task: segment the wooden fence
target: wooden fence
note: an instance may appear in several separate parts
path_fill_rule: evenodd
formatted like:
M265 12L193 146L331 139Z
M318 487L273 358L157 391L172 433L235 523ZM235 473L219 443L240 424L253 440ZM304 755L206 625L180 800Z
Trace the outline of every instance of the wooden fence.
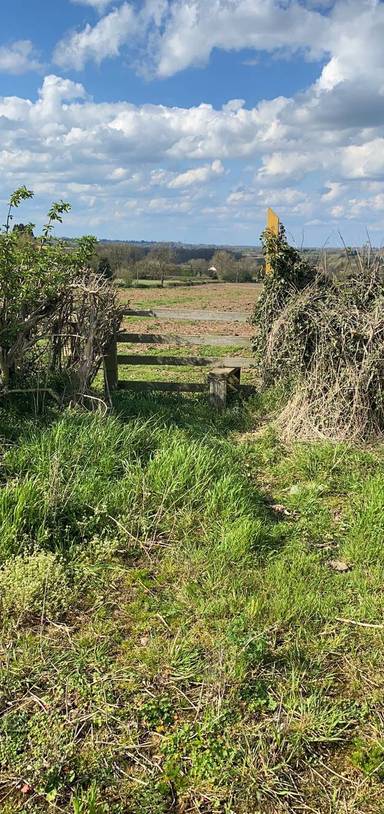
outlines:
M254 360L250 357L224 356L186 356L119 353L117 346L121 343L153 345L166 345L175 347L204 346L220 347L231 346L250 348L251 342L248 337L217 335L161 335L149 333L134 333L121 329L110 343L104 364L106 393L119 389L135 391L202 392L209 392L211 403L218 408L224 408L229 394L241 392L248 395L255 392L255 387L240 384L241 369L251 369ZM139 366L147 365L156 366L185 366L210 367L206 383L131 380L127 381L119 381L119 369L120 365ZM246 323L249 318L247 314L240 312L224 312L209 310L181 310L162 308L156 308L152 310L125 310L121 312L121 317L134 317L163 319L229 323L229 322Z

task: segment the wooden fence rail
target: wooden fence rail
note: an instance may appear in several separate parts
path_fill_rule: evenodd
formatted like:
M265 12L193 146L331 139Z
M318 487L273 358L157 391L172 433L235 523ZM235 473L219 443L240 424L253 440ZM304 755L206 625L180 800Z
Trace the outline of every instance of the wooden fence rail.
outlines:
M202 367L220 365L223 367L240 367L243 369L250 369L253 365L253 359L242 357L191 357L139 355L117 354L117 360L118 364L130 365L169 366L192 366Z
M245 337L241 337L237 335L230 336L210 335L162 335L145 333L143 334L129 333L126 331L120 331L117 336L117 341L121 343L138 344L153 344L160 345L162 344L179 347L190 346L202 346L223 347L227 346L238 347L251 347L251 340Z
M248 314L236 311L230 312L220 312L212 310L195 310L157 308L149 310L142 310L126 309L121 311L123 317L154 317L160 319L166 319L182 321L227 322L235 322L244 323L248 322L249 318Z

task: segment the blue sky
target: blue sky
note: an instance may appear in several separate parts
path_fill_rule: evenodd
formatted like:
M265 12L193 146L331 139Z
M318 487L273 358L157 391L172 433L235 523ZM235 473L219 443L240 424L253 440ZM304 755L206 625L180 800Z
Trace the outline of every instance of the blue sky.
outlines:
M0 36L0 204L4 210L8 193L23 182L35 191L35 198L19 215L40 224L51 199L69 199L73 208L62 229L65 234L95 233L98 237L246 244L256 244L264 224L267 205L275 207L294 242L307 245L336 245L342 236L348 244L362 244L369 233L374 244L382 244L384 232L384 6L377 0L118 0L15 0L3 8Z

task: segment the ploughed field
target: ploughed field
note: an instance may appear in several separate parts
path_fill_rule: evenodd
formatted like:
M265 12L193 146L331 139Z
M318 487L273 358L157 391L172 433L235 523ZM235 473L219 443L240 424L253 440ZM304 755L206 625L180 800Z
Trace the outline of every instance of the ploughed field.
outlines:
M133 288L122 290L121 295L122 302L129 302L133 307L144 308L159 306L174 308L183 307L187 308L216 309L227 311L238 310L245 311L251 314L254 307L255 301L262 288L262 284L250 283L235 284L231 283L210 283L199 286L174 288L138 289Z

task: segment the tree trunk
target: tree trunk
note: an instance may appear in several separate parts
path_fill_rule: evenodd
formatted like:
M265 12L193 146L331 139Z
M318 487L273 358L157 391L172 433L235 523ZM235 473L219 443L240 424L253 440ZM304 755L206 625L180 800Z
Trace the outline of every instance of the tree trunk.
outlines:
M8 356L7 352L4 348L0 348L0 369L2 377L2 382L4 387L7 388L9 387L11 375L10 374L10 367L8 363Z

